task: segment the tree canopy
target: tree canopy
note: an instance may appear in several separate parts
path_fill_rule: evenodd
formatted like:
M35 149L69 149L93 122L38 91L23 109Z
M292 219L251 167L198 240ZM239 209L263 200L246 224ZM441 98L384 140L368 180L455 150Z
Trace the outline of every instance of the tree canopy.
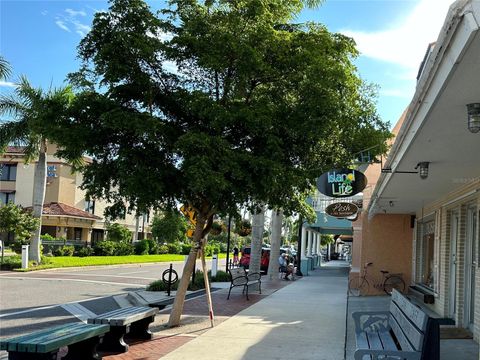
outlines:
M132 209L158 207L176 201L189 203L198 209L205 206L214 212L231 212L240 204L264 202L274 207L282 207L288 212L301 210L304 192L310 189L318 174L332 167L347 164L354 153L374 145L382 153L384 140L389 136L386 125L376 115L372 90L361 81L351 60L357 55L353 40L342 35L329 33L324 26L317 24L291 24L293 17L302 7L301 1L211 1L204 4L193 1L174 1L157 18L141 0L119 0L111 2L110 11L96 14L92 30L79 45L79 55L83 62L81 70L70 77L85 90L76 98L72 118L60 123L62 131L55 131L56 141L64 147L63 156L77 158L85 152L95 158L84 170L85 187L92 196L103 197L122 206L127 198Z
M94 160L82 168L87 196L105 199L112 203L111 212L122 208L127 201L132 211L172 207L178 202L190 205L197 213L193 247L184 269L169 323L178 326L184 296L197 254L204 246L203 238L210 228L215 213L234 213L239 206L282 208L287 215L292 212L313 213L304 201L306 193L314 186L315 180L324 170L351 163L353 154L373 146L379 154L385 150L385 141L389 136L388 125L382 122L376 113L372 88L361 80L352 61L358 54L353 40L340 34L330 33L321 23L294 24L294 19L305 5L317 5L319 1L283 0L210 0L203 2L192 0L173 0L158 14L154 14L143 0L111 0L109 11L97 13L90 32L79 44L78 54L83 66L69 78L81 88L68 117L57 118L49 123L53 139L64 149L58 154L68 159L78 158L86 152Z

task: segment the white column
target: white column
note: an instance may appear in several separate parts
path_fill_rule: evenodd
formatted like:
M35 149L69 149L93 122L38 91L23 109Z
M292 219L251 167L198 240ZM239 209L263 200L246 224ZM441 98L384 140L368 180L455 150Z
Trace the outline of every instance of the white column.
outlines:
M320 255L321 251L321 234L319 233L316 235L318 236L317 247L317 254Z
M305 259L306 257L306 251L307 235L308 233L304 224L303 226L302 224L301 246L301 250L300 248L301 254L301 259Z
M312 253L315 254L317 253L317 246L318 238L318 234L316 231L314 234L313 248Z
M307 248L307 256L311 256L312 254L312 247L313 233L312 231L308 231L307 234L308 234L307 239L308 237Z

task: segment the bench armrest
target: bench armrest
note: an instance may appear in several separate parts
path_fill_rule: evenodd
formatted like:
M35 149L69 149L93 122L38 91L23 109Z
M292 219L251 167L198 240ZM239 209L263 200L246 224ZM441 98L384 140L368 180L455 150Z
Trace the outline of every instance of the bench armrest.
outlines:
M355 325L355 332L371 331L388 330L388 325L389 311L366 311L364 312L353 312L352 315Z
M261 278L261 274L259 273L249 273L247 276L248 281L253 281L260 280Z
M360 349L355 351L354 356L354 360L362 360L365 355L370 355L372 360L396 359L415 360L420 360L421 352L406 351L382 350Z

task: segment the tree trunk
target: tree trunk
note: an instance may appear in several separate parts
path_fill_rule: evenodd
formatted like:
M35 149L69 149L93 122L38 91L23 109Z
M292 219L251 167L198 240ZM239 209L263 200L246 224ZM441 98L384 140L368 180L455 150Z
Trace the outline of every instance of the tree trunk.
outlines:
M33 217L39 219L39 227L33 232L30 244L29 255L29 259L38 263L41 261L40 246L41 223L43 207L46 189L46 184L47 166L46 155L47 147L46 142L43 138L40 145L39 157L37 165L35 169L34 176L33 206Z
M183 271L169 318L168 327L174 327L179 326L184 304L186 292L187 290L197 257L198 251L202 250L203 244L202 240L203 232L207 217L205 214L198 214L193 239L193 245L189 254L185 265Z
M211 323L211 327L214 327L214 317L212 301L211 297L210 286L208 276L208 270L206 264L204 247L205 249L206 240L205 242L201 242L203 243L203 247L201 251L201 258L202 266L204 277L205 291L206 293L207 303L209 310L209 316Z
M264 210L263 205L259 213L253 215L252 222L252 237L250 258L249 271L253 273L255 272L260 273L262 243L264 230Z
M270 259L268 269L268 278L271 280L279 278L276 275L278 272L279 265L278 260L280 252L283 214L282 210L272 210L272 232L270 254Z

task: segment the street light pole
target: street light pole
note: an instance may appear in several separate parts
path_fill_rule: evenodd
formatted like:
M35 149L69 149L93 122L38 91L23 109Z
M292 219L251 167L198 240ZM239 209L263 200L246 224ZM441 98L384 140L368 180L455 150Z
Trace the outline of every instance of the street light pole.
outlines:
M299 276L303 276L303 274L301 271L301 256L302 256L301 252L302 234L303 220L301 216L300 215L299 220L298 234L297 251L297 268L296 275Z
M227 245L226 264L226 271L228 274L229 262L230 242L231 222L231 216L230 214L228 218L228 222Z

